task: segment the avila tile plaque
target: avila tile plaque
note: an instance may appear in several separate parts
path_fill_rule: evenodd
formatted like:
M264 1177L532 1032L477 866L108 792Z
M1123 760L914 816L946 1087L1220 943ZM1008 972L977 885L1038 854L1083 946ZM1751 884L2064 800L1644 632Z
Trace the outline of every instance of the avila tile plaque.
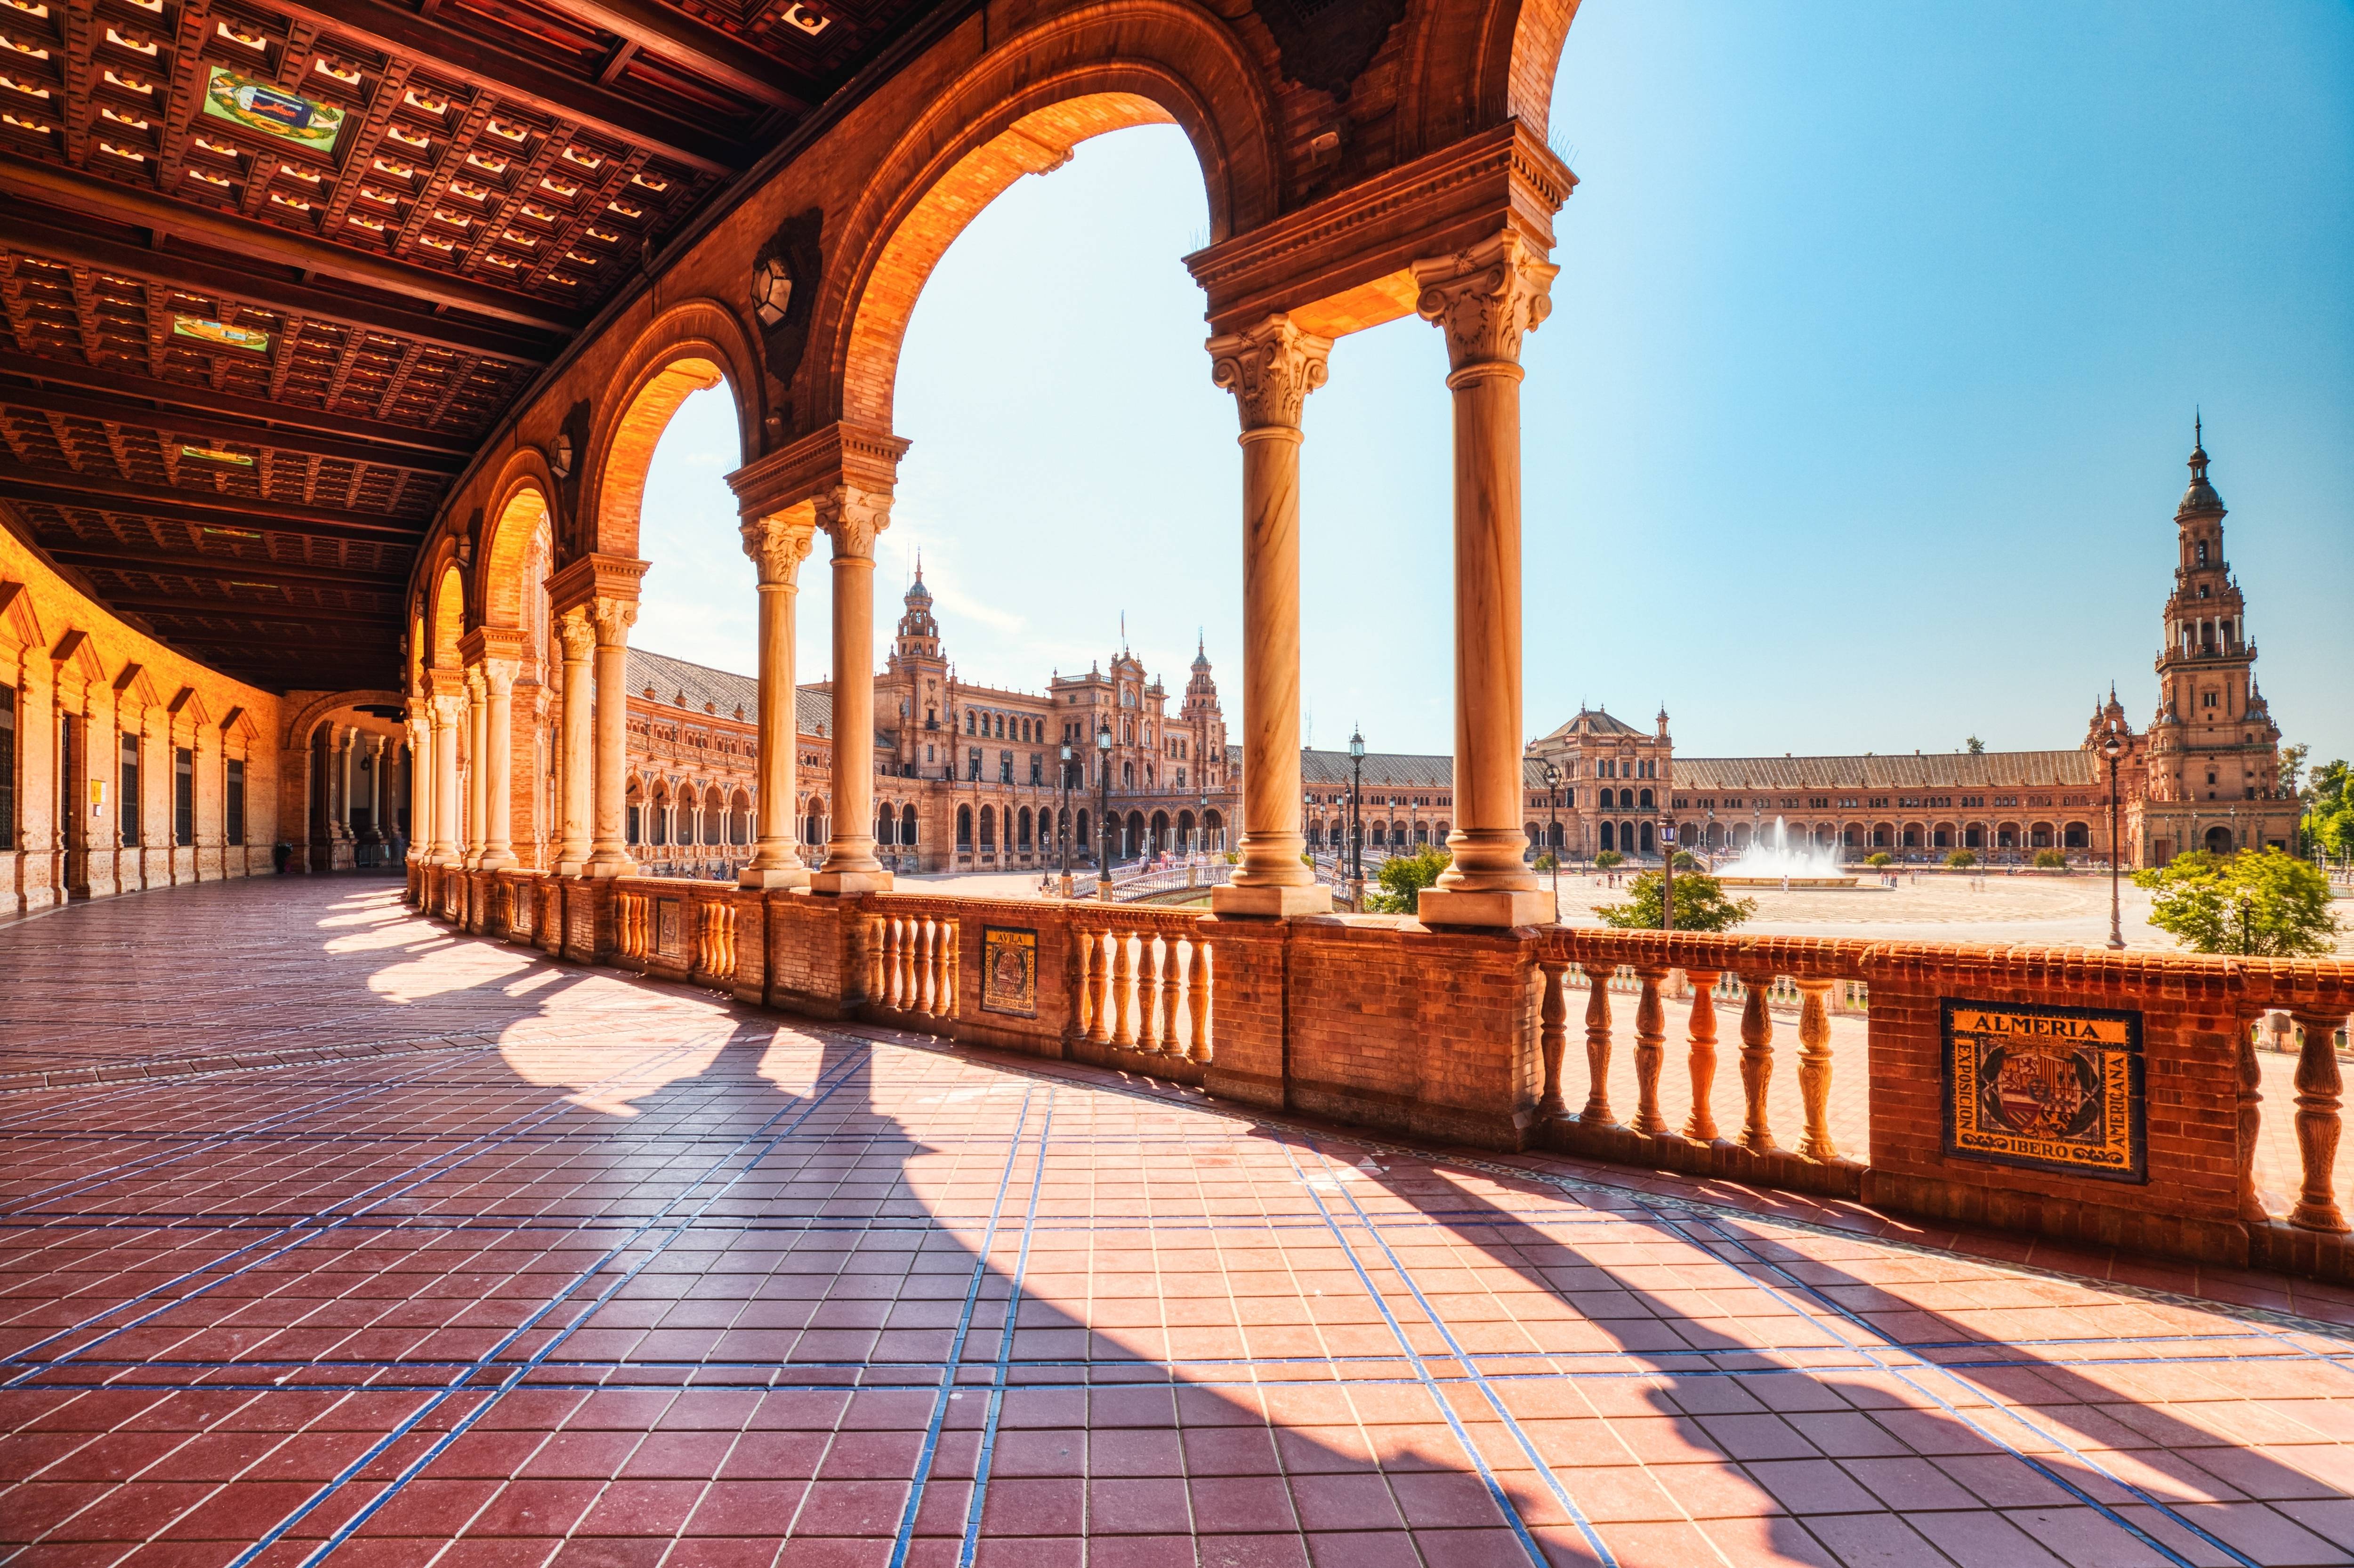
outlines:
M1941 1003L1943 1146L1947 1156L2134 1183L2146 1181L2146 1092L2141 1018L2139 1012L1985 1002L1946 997Z
M1034 929L983 926L981 1007L986 1012L1034 1018L1037 1008L1037 932Z

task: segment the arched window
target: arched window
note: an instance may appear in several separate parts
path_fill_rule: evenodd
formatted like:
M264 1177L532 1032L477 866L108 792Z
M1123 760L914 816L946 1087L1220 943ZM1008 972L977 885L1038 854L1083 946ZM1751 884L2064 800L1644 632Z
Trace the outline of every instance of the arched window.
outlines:
M707 788L705 796L704 842L715 845L726 842L726 802L716 784Z
M1654 809L1654 792L1649 789L1640 790L1638 803L1640 809ZM1645 848L1650 847L1649 842L1651 831L1647 824L1644 832Z
M914 804L905 806L901 815L900 842L904 845L912 847L917 843L917 814Z
M2089 832L2086 824L2080 822L2071 822L2064 829L2064 847L2080 850L2089 848Z
M1017 820L1018 847L1024 851L1031 850L1033 843L1033 817L1031 809L1025 806L1020 810Z
M896 811L885 802L878 810L875 831L875 841L878 847L889 847L893 842L896 821Z
M956 820L956 842L959 852L968 852L971 850L973 842L973 823L971 808L968 806L959 806Z
M1615 832L1615 823L1606 820L1599 825L1600 847L1605 850L1616 850Z
M1094 836L1091 832L1090 812L1085 809L1080 809L1076 816L1076 826L1073 840L1075 847L1083 853L1092 853L1095 847Z
M1650 821L1646 821L1640 823L1639 832L1640 852L1649 853L1654 850L1654 827Z
M980 815L980 843L982 850L993 850L996 845L996 809L992 806L982 806Z

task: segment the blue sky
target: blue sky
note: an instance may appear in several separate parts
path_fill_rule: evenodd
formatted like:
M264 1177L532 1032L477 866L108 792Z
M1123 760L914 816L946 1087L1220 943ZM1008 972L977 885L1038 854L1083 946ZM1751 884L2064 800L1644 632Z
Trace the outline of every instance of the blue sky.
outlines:
M2072 746L2112 677L2137 726L2147 721L2193 406L2201 406L2264 688L2288 740L2354 755L2354 8L2330 3L1914 5L1587 0L1571 34L1554 100L1553 138L1584 182L1559 217L1553 316L1525 347L1526 734L1541 734L1587 701L1643 722L1664 702L1681 754L1952 750L1975 733L1997 749ZM912 442L878 573L878 639L887 639L912 554L921 548L950 653L972 680L1034 688L1129 641L1176 686L1202 628L1233 716L1239 712L1239 460L1232 401L1209 385L1201 298L1177 260L1207 232L1197 164L1180 132L1156 126L1100 138L1054 175L1022 180L957 241L918 302L900 369L896 425ZM1406 320L1343 341L1308 409L1303 453L1304 693L1317 745L1337 745L1358 722L1375 748L1445 751L1451 736L1447 392L1437 331ZM737 459L727 405L703 394L666 432L646 496L644 646L748 672L756 599L721 476ZM826 671L823 544L803 573L803 678Z

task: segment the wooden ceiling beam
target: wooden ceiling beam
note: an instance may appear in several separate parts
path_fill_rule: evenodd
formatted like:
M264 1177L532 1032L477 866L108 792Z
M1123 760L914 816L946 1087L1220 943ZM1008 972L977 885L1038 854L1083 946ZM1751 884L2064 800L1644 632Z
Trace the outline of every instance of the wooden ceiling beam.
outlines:
M182 599L110 596L103 601L115 612L163 618L199 616L277 622L281 621L331 626L355 625L381 628L389 634L397 634L399 623L398 612L379 613L334 610L309 607L282 608L240 600L190 599Z
M271 1L271 9L387 54L427 58L493 90L500 96L643 148L662 157L710 174L733 175L747 165L737 143L610 89L547 67L474 36L382 0L337 0L331 5Z
M125 416L152 424L170 409L228 415L270 426L272 435L282 430L313 431L355 439L373 453L387 446L403 450L394 455L371 455L367 461L399 466L416 466L407 460L419 452L457 461L460 467L473 455L472 443L409 427L315 409L116 369L65 364L0 350L0 375L132 400ZM235 440L253 440L250 425L240 424ZM459 471L436 466L430 471Z
M773 109L801 112L825 98L825 85L766 56L748 40L704 23L656 0L567 0L567 12Z
M440 454L301 431L266 429L250 422L169 409L144 408L113 398L58 390L55 387L20 387L0 383L0 405L154 429L161 433L236 442L312 457L449 476L461 472L470 458L461 455Z
M427 520L405 521L249 497L228 495L14 466L0 470L0 499L103 511L201 526L227 527L305 537L378 544L390 542L415 548L429 525Z
M395 303L359 299L322 287L260 275L250 269L215 262L168 249L147 248L110 240L38 220L34 208L21 208L11 214L4 240L10 248L30 254L207 294L251 302L270 310L397 335L491 358L538 367L551 362L562 349L561 338L521 334L486 323L472 323Z
M373 572L276 562L249 562L230 556L162 554L43 546L44 552L53 562L83 569L214 577L226 581L249 581L286 587L345 588L400 595L406 590L407 570Z
M114 221L200 239L203 243L273 264L314 271L549 333L572 334L579 324L575 315L535 297L302 234L278 226L172 198L148 189L48 164L11 159L0 160L0 190L19 199L44 202Z

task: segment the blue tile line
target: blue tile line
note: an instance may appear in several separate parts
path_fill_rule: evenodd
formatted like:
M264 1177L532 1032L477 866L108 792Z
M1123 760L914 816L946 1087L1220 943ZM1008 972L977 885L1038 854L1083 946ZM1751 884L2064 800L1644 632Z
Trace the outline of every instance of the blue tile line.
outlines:
M1473 1359L1466 1355L1442 1315L1434 1308L1409 1271L1350 1190L1349 1181L1335 1175L1332 1182L1446 1346L1449 1355L1467 1370L1469 1383L1479 1389L1573 1522L1607 1568L1615 1568L1616 1558L1550 1465L1540 1453L1519 1421ZM1314 1138L1304 1140L1329 1172L1336 1163ZM1337 1224L1332 1232L1355 1261L1355 1250ZM1458 1416L1443 1397L1439 1402L1450 1424L1461 1431ZM1325 1205L1322 1193L1314 1193L1320 1208Z
M952 1398L959 1393L958 1379L965 1346L989 1271L989 1255L1026 1134L1027 1118L1034 1084L1023 1091L1018 1119L986 1228L974 1250L974 1258L958 1322L945 1360L933 1406L895 1540L888 1568L903 1568L910 1549L922 1498L927 1487ZM1044 1133L1051 1126L1051 1099L1048 1118L1043 1122L1031 1191L1034 1208L1045 1153ZM1003 1335L1010 1340L1012 1326L1009 1320Z
M1011 1365L1023 1282L1032 1242L1036 1234L1035 1218L1044 1179L1056 1091L1051 1085L1021 1241L1010 1284L976 1460L975 1472L958 1556L958 1568L972 1568L1001 1420L1003 1397Z
M339 1207L400 1181L406 1183L376 1201L381 1204L478 1159L508 1141L496 1127L355 1192L303 1219L282 1225L230 1252L199 1265L136 1295L0 1357L0 1365L21 1364L31 1352L87 1328L269 1244L276 1237L295 1234L295 1239L249 1261L151 1311L112 1328L58 1357L34 1363L28 1370L0 1383L0 1391L15 1387L231 1280L322 1235L331 1234L360 1217L355 1213L324 1225L312 1223ZM557 1105L511 1118L504 1126L551 1119L578 1107L561 1100ZM651 1061L633 1064L631 1071L640 1071L698 1048L700 1044L678 1048ZM427 1169L465 1149L471 1144L482 1144L474 1152L434 1171ZM625 1075L617 1074L588 1087L595 1088Z
M489 1390L468 1385L461 1378L441 1388L228 1564L228 1568L243 1568L334 1495L440 1405L461 1393L480 1393L483 1397L355 1514L302 1560L301 1568L310 1568L335 1550L561 1344L686 1232L675 1224L663 1239L585 1305L537 1351ZM718 1200L848 1081L873 1054L869 1046L844 1060L823 1088L798 1108L784 1106L708 1165L662 1210L592 1262L472 1363L475 1370L485 1366L551 1313L645 1234L659 1225L666 1214L790 1113L793 1119L754 1151L744 1166L703 1202L703 1208Z
M1914 1376L1908 1367L1891 1364L1885 1370L1964 1425L2006 1452L2181 1568L2196 1568L2196 1564L2072 1480L2065 1473L2015 1446ZM2054 1445L2090 1471L2140 1499L2243 1568L2262 1568L2258 1563L2185 1517L2154 1494L2116 1476L2069 1443L2020 1414L2007 1397L1988 1390L1970 1389L2029 1431ZM1774 1262L1760 1255L1740 1237L1710 1220L1709 1230L1749 1257L1757 1266L1788 1281L1792 1290L1817 1298L1829 1313L1850 1324L1861 1334L1900 1350L1903 1347L1869 1322ZM1820 1315L1807 1309L1786 1292L1761 1281L1757 1287L1819 1322ZM1827 1323L1825 1329L1850 1345L1855 1342ZM1872 1346L1858 1344L1854 1348L1879 1360ZM1920 1363L1933 1371L1943 1371L1935 1362Z
M1300 1183L1324 1216L1327 1230L1344 1253L1369 1300L1375 1306L1416 1373L1416 1380L1437 1407L1477 1471L1491 1500L1518 1538L1533 1568L1549 1568L1548 1560L1510 1496L1506 1493L1437 1381L1398 1321L1389 1303L1373 1281L1368 1270L1316 1192L1288 1146L1284 1146L1286 1157ZM1573 1503L1567 1503L1570 1514L1606 1568L1617 1568L1616 1558Z
M314 1117L348 1102L399 1088L440 1074L429 1067L404 1077L391 1079L376 1085L352 1089L323 1101L309 1103L239 1128L196 1137L182 1149L162 1151L17 1195L11 1207L0 1211L0 1220L27 1213L31 1202L55 1192L84 1190L141 1169L153 1169L191 1159L219 1144L251 1138L277 1123ZM126 1132L119 1136L138 1138L137 1132Z

